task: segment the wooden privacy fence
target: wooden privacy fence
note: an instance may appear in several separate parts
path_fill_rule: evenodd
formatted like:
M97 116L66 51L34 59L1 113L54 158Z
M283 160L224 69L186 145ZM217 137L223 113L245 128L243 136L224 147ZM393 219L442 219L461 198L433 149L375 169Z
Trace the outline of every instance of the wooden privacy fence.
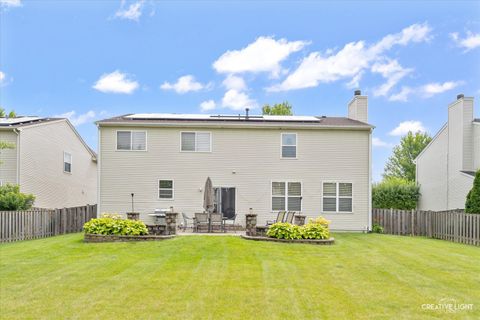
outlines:
M480 214L466 214L462 210L440 211L403 210L389 209L373 209L372 216L372 220L373 224L378 224L383 227L385 234L421 236L480 246Z
M81 232L84 224L91 219L96 217L97 205L88 205L84 206L58 209L34 209L26 211L0 211L0 242L8 242L41 238L70 233Z

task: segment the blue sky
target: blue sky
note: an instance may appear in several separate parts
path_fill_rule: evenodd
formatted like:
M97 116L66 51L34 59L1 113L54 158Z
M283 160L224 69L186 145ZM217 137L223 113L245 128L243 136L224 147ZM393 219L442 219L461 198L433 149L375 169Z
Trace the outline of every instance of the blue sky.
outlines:
M373 157L374 179L379 181L386 160L402 134L409 130L425 130L433 135L446 122L448 104L460 93L480 98L480 2L314 2L281 2L121 1L40 1L0 0L0 105L8 110L13 109L23 115L68 116L88 143L96 149L96 128L92 121L120 114L137 112L214 113L240 113L246 105L257 110L265 103L274 103L288 100L294 107L295 114L346 116L348 103L357 87L369 96L369 122L375 125ZM477 105L476 116L480 115Z

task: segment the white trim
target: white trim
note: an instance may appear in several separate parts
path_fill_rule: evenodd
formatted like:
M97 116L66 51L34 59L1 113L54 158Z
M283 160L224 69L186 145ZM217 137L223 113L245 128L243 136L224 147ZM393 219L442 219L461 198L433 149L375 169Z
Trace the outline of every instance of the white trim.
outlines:
M65 151L63 151L63 172L67 174L72 174L73 157L74 156L70 153ZM65 171L65 164L69 162L67 162L65 161L65 157L67 153L70 157L70 171Z
M473 175L473 176L464 172L460 171L459 170L460 173L466 176L471 178L472 179L476 178L475 177L475 175Z
M291 160L296 160L298 157L298 133L296 132L281 132L280 135L280 159ZM295 136L295 157L283 157L283 135L285 134L294 134Z
M426 151L434 142L447 127L448 123L445 123L436 134L432 139L429 144L427 144L424 148L417 156L414 160L415 165L417 161Z
M98 153L97 158L97 208L96 217L100 217L101 207L101 164L102 166L101 153L102 149L101 148L101 130L99 126L97 124L97 129L98 133L97 142Z
M121 130L115 130L115 151L122 152L147 152L148 150L148 137L147 130L123 130L119 129ZM145 149L143 150L137 150L133 149L133 137L132 133L135 132L144 132L145 134ZM130 132L130 149L118 149L118 132Z
M167 201L173 201L175 198L175 184L174 179L166 178L160 178L162 179L157 179L157 190L158 200ZM172 197L170 198L161 198L160 195L160 191L161 189L163 190L172 190ZM171 189L169 188L160 188L160 181L171 181L172 183L172 187Z
M213 151L213 135L211 131L180 131L180 152L185 153L212 153ZM200 133L208 133L210 136L210 142L209 151L197 151L197 134ZM191 151L192 150L182 150L182 134L184 133L194 133L195 135L195 150Z
M354 204L354 184L352 181L344 180L325 180L321 182L321 212L327 214L353 214L354 212L353 208ZM323 201L324 197L323 187L324 183L335 183L336 185L336 211L324 211ZM341 198L351 198L352 200L352 211L339 211L339 199ZM351 197L345 196L340 196L339 193L339 184L342 183L347 183L352 185L352 195ZM328 196L325 198L335 198L332 196Z
M372 214L373 214L372 210L373 206L372 201L372 140L373 130L371 130L369 136L369 148L368 179L368 222L367 231L371 231L372 229ZM352 212L353 210L353 182L352 184Z
M270 203L271 213L280 211L278 210L274 210L273 207L273 192L272 188L273 182L285 183L285 195L283 196L285 199L285 209L282 211L293 211L295 210L288 210L288 183L300 183L300 187L301 195L299 196L291 196L294 197L299 197L300 199L300 211L295 211L296 212L303 212L303 201L304 195L303 197L304 192L303 187L303 181L298 179L276 179L270 181L270 200L269 198ZM274 196L279 198L282 196Z

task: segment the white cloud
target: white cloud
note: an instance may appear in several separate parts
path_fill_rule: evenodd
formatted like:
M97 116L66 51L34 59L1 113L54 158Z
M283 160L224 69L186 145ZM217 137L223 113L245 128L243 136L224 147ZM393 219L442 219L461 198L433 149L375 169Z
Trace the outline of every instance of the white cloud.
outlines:
M94 85L93 88L99 91L106 93L114 93L131 94L139 87L139 83L135 81L128 78L128 75L117 70L113 72L108 74L103 74L97 81Z
M229 89L233 89L241 91L244 90L246 90L247 87L245 83L244 79L238 76L232 75L231 74L227 76L227 77L222 83L227 90Z
M202 112L210 111L215 109L216 108L216 104L214 100L206 100L208 101L204 101L200 104L200 108Z
M431 28L425 23L423 24L415 24L408 27L396 34L389 34L373 45L367 46L364 41L360 41L348 43L340 50L336 52L330 48L325 53L315 52L311 53L303 59L297 69L290 74L284 81L267 89L270 91L283 91L306 88L315 87L322 83L328 83L344 79L349 80L350 78L349 86L357 85L362 74L365 70L369 69L372 63L386 59L384 53L396 45L400 45L404 46L412 42L422 42L430 40L430 36Z
M115 14L115 17L136 21L138 21L140 17L142 14L142 9L144 1L143 0L132 3L127 7L126 6L126 1L122 0L120 8L119 8Z
M273 37L259 37L245 48L238 50L227 51L213 63L213 68L220 73L266 72L275 77L281 73L282 69L280 63L284 60L291 54L300 50L309 43L305 41L294 41L290 42L283 38L276 41Z
M78 126L88 122L93 119L94 119L96 115L94 111L91 110L83 114L76 115L76 111L73 110L59 115L57 115L53 117L65 118L69 119L69 120L74 126Z
M228 108L235 110L242 110L246 108L256 108L258 105L256 101L252 99L245 93L234 89L231 89L227 91L222 99L222 106Z
M404 121L399 124L396 128L392 130L389 134L393 136L401 136L405 135L409 132L415 133L420 132L426 132L426 130L421 121Z
M6 77L5 73L1 71L0 72L0 84L2 84Z
M460 38L459 33L450 33L451 38L456 44L458 46L465 49L464 52L465 52L469 51L478 47L480 47L480 33L476 34L473 33L467 30L467 34L464 38Z
M211 87L211 83L207 84L203 84L199 82L195 81L194 76L190 75L186 75L179 78L176 83L164 82L160 87L161 89L166 90L172 90L180 94L181 94L193 91L193 92L202 90L203 89L207 89Z
M420 93L424 95L426 97L431 97L431 96L451 90L463 84L465 82L461 81L447 81L449 82L439 83L430 83L420 87Z
M0 0L0 6L3 7L18 7L22 6L21 0Z
M392 94L389 98L390 101L396 101L407 102L409 97L414 91L415 90L410 87L406 86L403 86L399 92L395 94Z
M372 143L373 147L386 147L384 148L392 147L392 144L388 143L384 141L379 138L375 137L372 138Z
M371 70L374 73L378 73L388 80L385 83L378 87L373 90L374 96L386 96L390 91L400 80L413 71L413 69L404 68L399 64L397 60L389 60L385 62L378 62L372 65Z

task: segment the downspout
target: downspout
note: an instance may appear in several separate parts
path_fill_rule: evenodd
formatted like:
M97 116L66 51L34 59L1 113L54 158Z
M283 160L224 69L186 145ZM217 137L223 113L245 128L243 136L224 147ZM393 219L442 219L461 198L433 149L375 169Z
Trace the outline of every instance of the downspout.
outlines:
M368 176L368 181L369 185L368 192L369 196L368 209L368 228L367 232L372 230L372 135L373 129L370 129L369 138L369 155Z
M20 135L21 129L14 128L13 131L17 134L16 149L16 184L19 185L20 185Z

